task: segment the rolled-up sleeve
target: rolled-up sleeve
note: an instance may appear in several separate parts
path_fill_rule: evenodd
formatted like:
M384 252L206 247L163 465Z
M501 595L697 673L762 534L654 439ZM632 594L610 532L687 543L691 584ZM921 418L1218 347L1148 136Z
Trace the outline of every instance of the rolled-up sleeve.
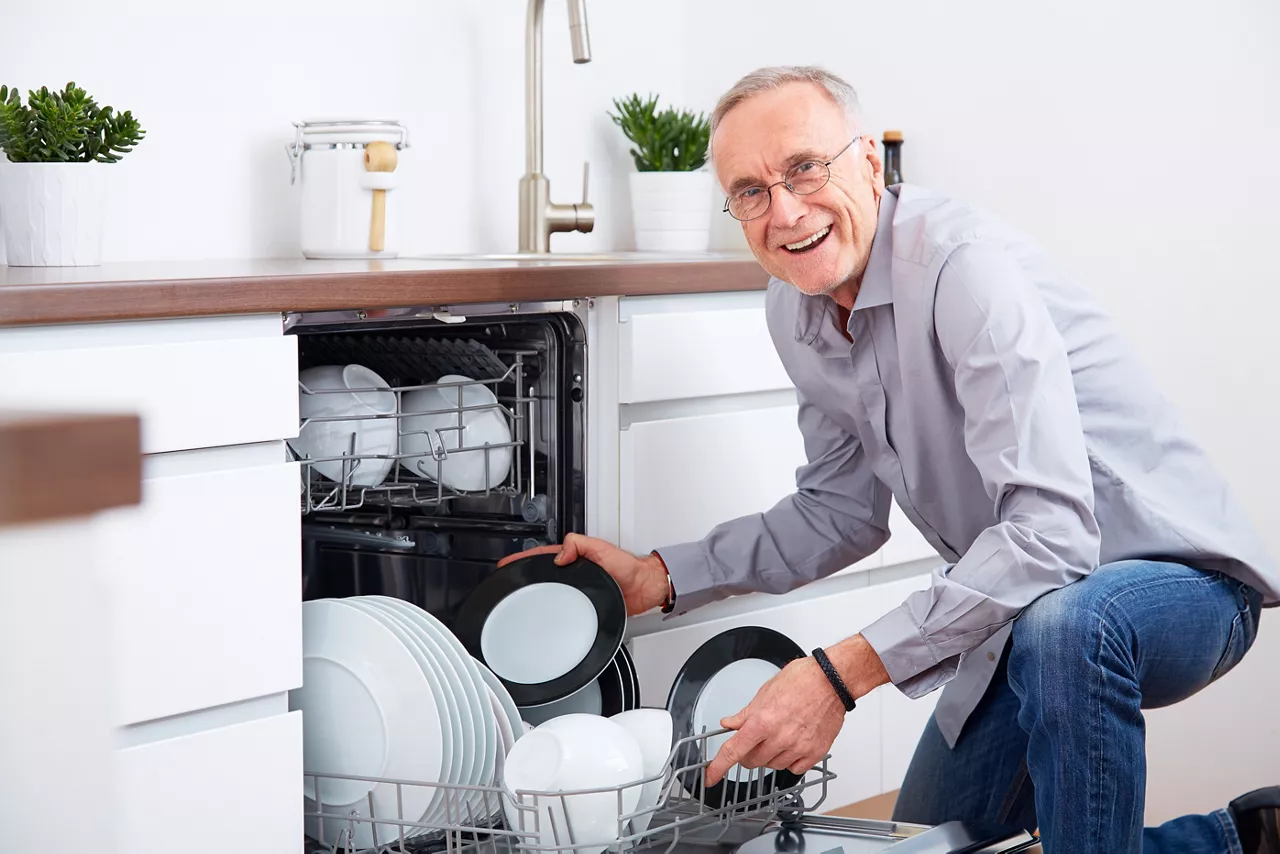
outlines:
M889 491L874 476L861 442L798 392L798 423L804 442L807 462L796 470L797 490L766 511L719 524L703 540L657 549L668 569L676 595L677 614L727 596L755 591L782 593L845 568L879 549L888 538Z
M954 372L955 393L964 413L965 444L971 462L981 474L996 522L983 530L956 563L936 571L929 587L912 594L902 604L863 630L863 635L880 656L893 683L909 696L921 696L954 677L960 659L1010 622L1036 598L1093 572L1099 560L1100 534L1094 514L1092 479L1066 346L1033 282L1010 254L999 247L972 243L954 251L941 270L934 300L934 326L941 353Z

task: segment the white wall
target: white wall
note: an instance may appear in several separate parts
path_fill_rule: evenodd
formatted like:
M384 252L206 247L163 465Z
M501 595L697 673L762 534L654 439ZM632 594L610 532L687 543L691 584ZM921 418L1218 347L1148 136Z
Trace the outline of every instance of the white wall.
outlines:
M707 104L738 75L759 64L823 63L859 88L869 131L904 130L903 165L905 179L982 204L1029 231L1100 295L1138 344L1162 384L1221 465L1274 550L1280 556L1280 456L1273 443L1280 412L1280 338L1274 330L1280 307L1280 268L1273 257L1280 230L1280 6L1269 0L1227 0L1221 3L1085 0L1056 4L995 0L830 3L804 8L774 0L702 0L687 5L687 98ZM1280 614L1271 613L1251 657L1225 680L1187 703L1149 714L1149 821L1217 807L1239 791L1280 781ZM717 233L726 246L740 239L727 226Z
M765 62L817 62L846 75L861 91L870 130L903 129L905 177L986 205L1033 233L1098 292L1135 339L1280 555L1280 458L1270 440L1280 417L1280 338L1273 329L1280 305L1280 274L1272 257L1280 220L1280 7L1269 0L1034 3L1000 0L829 3L811 7L771 0L591 1L592 64L571 64L564 3L551 0L546 9L546 169L557 201L577 199L583 158L592 160L597 232L553 237L556 249L630 248L625 140L604 114L613 96L652 91L679 105L705 110L738 73ZM295 119L320 115L390 115L405 121L413 135L407 252L508 251L515 248L517 180L523 171L523 0L370 3L227 0L200 14L184 3L0 2L2 81L24 89L75 80L107 103L132 109L150 133L117 168L106 249L107 260L293 255L298 229L284 150ZM1235 792L1277 780L1280 756L1279 618L1272 614L1252 657L1224 682L1189 703L1150 715L1151 819L1218 806ZM719 223L719 244L740 245L731 223Z
M285 146L294 138L293 120L324 116L388 116L404 122L411 136L411 150L402 157L405 253L516 250L518 181L525 169L524 0L388 0L357 4L340 0L226 0L217 4L128 0L120 5L71 0L55 4L0 0L0 82L25 90L75 81L103 103L132 110L148 133L138 148L115 166L104 260L297 256L299 227ZM566 0L548 0L545 9L545 166L555 202L579 200L584 159L592 163L591 198L598 212L594 233L553 235L555 249L631 248L625 137L606 115L615 97L652 91L682 107L683 27L679 0L650 0L642 5L595 1L587 7L594 61L580 67L571 61ZM655 59L659 45L668 58Z

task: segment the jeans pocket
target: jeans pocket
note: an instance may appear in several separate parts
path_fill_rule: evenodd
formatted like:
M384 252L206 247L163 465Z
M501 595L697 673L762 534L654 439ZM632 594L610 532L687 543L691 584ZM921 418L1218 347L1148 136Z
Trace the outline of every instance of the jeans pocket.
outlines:
M1214 682L1231 670L1238 662L1242 656L1242 651L1238 650L1241 645L1244 617L1241 613L1237 613L1232 621L1229 635L1222 654L1212 672L1209 682Z
M1237 612L1232 621L1229 635L1222 654L1211 675L1210 682L1215 681L1235 667L1252 645L1257 633L1256 605L1260 598L1249 586L1237 582L1236 598L1239 604Z

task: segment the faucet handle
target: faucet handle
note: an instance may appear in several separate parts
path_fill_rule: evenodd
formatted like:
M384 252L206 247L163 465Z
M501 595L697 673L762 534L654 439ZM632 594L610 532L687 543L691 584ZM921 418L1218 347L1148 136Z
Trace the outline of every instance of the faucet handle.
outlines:
M589 168L589 161L584 161L583 184L582 205L585 206L588 204Z

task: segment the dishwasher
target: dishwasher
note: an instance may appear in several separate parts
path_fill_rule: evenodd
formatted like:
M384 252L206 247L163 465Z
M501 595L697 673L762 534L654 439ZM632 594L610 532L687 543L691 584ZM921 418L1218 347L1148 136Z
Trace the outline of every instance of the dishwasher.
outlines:
M406 600L428 611L452 629L462 602L505 556L540 545L558 543L565 532L586 530L588 300L539 303L294 313L285 316L286 331L297 336L300 376L317 366L359 364L383 378L396 398L435 386L456 401L458 424L468 410L463 393L468 386L483 387L508 427L510 442L471 447L445 441L447 427L432 438L428 452L364 454L354 444L336 456L318 457L299 453L303 600L375 594ZM1035 837L1017 828L988 828L953 822L933 827L821 815L828 781L835 777L825 760L789 789L771 789L771 776L752 770L734 802L715 802L700 786L709 740L722 733L705 732L677 741L661 774L662 794L643 833L630 833L632 815L620 818L615 854L851 854L944 854L1029 851L1037 845ZM572 827L552 827L552 846L538 829L542 801L572 797L572 792L511 792L504 789L348 776L340 779L394 783L397 794L414 787L446 790L445 802L460 805L440 823L426 827L404 816L333 815L320 803L308 817L339 821L350 829L331 838L305 840L308 854L445 852L449 854L598 854L598 848L575 848ZM451 456L472 455L490 474L490 457L505 450L503 478L478 490L461 491L445 486L437 468ZM506 827L501 800L513 801L517 814L533 816L531 826ZM361 821L373 826L374 847L356 848L354 826ZM385 478L362 486L359 471L391 462ZM401 825L397 841L378 845L377 826ZM480 789L486 818L478 821L464 805ZM397 406L397 414L368 416L395 421L400 439L411 432ZM328 776L303 768L314 791ZM320 392L300 381L301 398Z

